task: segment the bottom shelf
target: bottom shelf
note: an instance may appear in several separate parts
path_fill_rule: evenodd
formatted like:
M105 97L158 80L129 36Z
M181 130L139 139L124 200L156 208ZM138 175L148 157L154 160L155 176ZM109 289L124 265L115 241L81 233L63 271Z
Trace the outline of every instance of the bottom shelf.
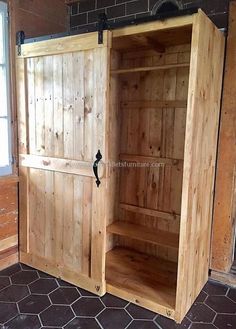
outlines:
M163 315L173 318L174 317L176 293L177 267L176 263L161 259L134 251L129 249L117 247L106 254L106 272L107 292L111 293L121 298L123 298L141 306L145 307Z

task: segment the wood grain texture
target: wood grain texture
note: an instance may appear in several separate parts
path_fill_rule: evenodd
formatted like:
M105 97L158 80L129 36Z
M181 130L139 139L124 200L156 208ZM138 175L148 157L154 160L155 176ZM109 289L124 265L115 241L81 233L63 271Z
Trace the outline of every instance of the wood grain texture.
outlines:
M236 50L236 2L232 1L230 4L229 31L227 41L226 59L225 74L223 88L223 97L219 143L219 148L217 161L216 184L215 200L214 205L213 228L213 232L211 250L211 268L216 271L228 273L232 264L234 251L235 227L235 219L234 206L236 203L236 197L234 193L236 173L236 139L235 130L236 122L235 99L236 85L233 78L236 73L236 60L235 56Z
M23 262L39 268L45 268L45 264L51 264L52 270L59 276L75 283L81 278L83 287L100 295L105 292L105 197L107 188L105 171L102 170L103 165L99 166L98 173L102 183L98 190L92 169L96 154L99 149L105 162L107 157L107 143L106 136L108 101L107 103L109 80L108 72L109 60L109 53L108 32L104 32L104 45L97 46L94 34L83 35L81 46L87 44L86 48L80 47L71 53L66 46L74 44L72 38L66 38L63 50L58 54L57 44L52 43L50 47L51 55L46 54L42 55L41 50L34 48L35 56L25 59L18 57L17 62L19 74L19 98L18 107L20 122L20 168L21 214L21 251L20 256ZM41 42L33 44L38 46ZM77 279L74 273L78 273Z
M109 293L113 293L118 296L129 300L134 303L152 310L166 316L173 318L175 305L175 289L177 264L172 262L166 261L150 256L122 248L116 248L107 253L107 270L106 274L107 284L107 289Z
M17 159L17 153L18 149L17 140L17 127L16 114L17 110L16 79L15 48L15 40L16 32L23 29L27 37L60 32L66 30L66 7L62 1L57 1L43 2L36 0L31 1L27 0L8 0L9 12L10 18L9 22L10 34L10 76L11 112L12 134L12 150L14 158ZM1 248L5 248L5 253L2 249L0 264L0 270L15 263L18 261L18 242L15 235L18 234L18 184L19 178L15 175L18 175L17 161L14 162L13 169L13 176L0 178L0 203L5 202L1 204L0 219L0 244ZM23 106L25 100L17 98L20 102L19 106ZM19 129L19 134L22 142L24 143L21 129ZM22 193L27 192L21 183ZM24 152L24 146L21 142L20 149ZM21 248L25 248L23 241L21 238L22 244ZM22 75L23 71L16 73ZM20 122L23 117L19 117Z
M129 237L131 239L137 240L149 243L156 245L160 245L165 246L172 248L178 249L178 245L179 237L178 235L173 233L167 232L161 230L157 230L153 231L152 229L149 229L142 225L129 224L129 223L122 221L116 221L107 227L107 232L113 234Z
M50 39L45 41L41 41L36 43L30 43L22 45L22 53L19 57L25 58L54 55L61 54L83 51L91 49L100 48L107 44L108 40L107 39L107 34L104 34L104 43L98 46L97 39L97 35L96 31L91 33L83 34L66 37L59 38L55 39ZM71 64L72 66L72 62L68 62Z
M119 67L132 69L132 67L145 66L159 66L183 64L187 66L161 72L151 71L130 73L125 76L116 77L119 81L120 92L122 96L119 106L121 114L120 119L120 153L119 158L124 165L120 169L120 211L113 219L120 219L136 225L144 225L155 232L159 230L179 234L179 228L184 152L185 128L189 72L190 48L188 44L183 46L167 47L161 56L151 50L141 51L138 56L137 52L129 51L123 54ZM141 252L171 260L177 261L178 251L174 251L164 246L152 246L122 237L116 239L119 245L135 249Z
M200 10L194 21L193 28L190 78L188 104L185 147L184 170L181 215L177 289L176 304L176 312L175 317L176 321L181 322L186 313L208 279L209 260L213 202L216 153L218 130L224 53L224 36Z

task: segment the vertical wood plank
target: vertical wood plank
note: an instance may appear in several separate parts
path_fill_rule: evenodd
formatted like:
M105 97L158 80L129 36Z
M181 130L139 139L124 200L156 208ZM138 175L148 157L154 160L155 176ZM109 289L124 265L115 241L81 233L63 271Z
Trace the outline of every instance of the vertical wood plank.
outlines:
M73 159L74 153L74 96L73 73L74 70L73 65L73 53L63 54L63 86L64 108L64 158Z
M26 75L27 65L26 60L22 59L17 59L16 65L17 87L17 95L18 117L18 137L19 143L18 145L20 153L24 154L28 154L28 139L27 106L27 73ZM28 204L27 200L28 196L28 168L19 168L20 183L19 186L19 204L20 208L19 219L19 233L20 237L19 241L20 247L20 251L27 252L29 248L29 225L28 218L29 220L28 211Z
M220 104L221 88L221 81L223 69L224 49L224 39L223 35L204 14L200 11L194 20L193 28L192 41L191 63L186 132L184 163L183 190L182 199L179 256L176 307L175 319L180 322L188 310L208 279L209 257L212 215L216 150ZM208 195L209 199L205 200L203 195Z
M86 74L86 71L84 71L84 52L77 53L79 54L74 54L73 61L73 67L77 67L78 69L74 71L74 82L75 94L75 98L74 127L74 159L80 160L84 160L84 137L85 139L84 125L84 74Z
M54 130L54 156L57 157L62 158L64 154L64 124L63 97L63 59L62 55L58 55L53 57L53 82L54 100L53 104L54 112L54 124L53 122Z
M44 72L44 61L42 57L39 57L35 59L35 87L36 109L36 150L37 154L42 155L46 154L45 153L45 122L44 101L44 76L43 78Z
M44 110L45 114L44 118L45 136L45 155L48 156L53 156L54 154L54 118L53 97L54 99L53 92L53 57L51 56L46 56L43 58L44 72L44 88L43 92L44 98Z

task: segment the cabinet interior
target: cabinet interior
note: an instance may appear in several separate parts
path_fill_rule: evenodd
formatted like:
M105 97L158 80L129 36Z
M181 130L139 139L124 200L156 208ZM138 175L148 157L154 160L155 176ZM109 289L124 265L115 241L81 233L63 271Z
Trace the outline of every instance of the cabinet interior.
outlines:
M131 301L159 312L163 309L173 311L175 307L178 264L178 251L180 227L183 169L188 90L191 44L191 26L174 29L143 33L139 35L130 35L113 38L111 57L110 100L110 111L109 133L111 137L111 148L109 152L109 158L114 162L110 169L112 182L109 193L110 205L107 227L106 279L108 292L127 299Z

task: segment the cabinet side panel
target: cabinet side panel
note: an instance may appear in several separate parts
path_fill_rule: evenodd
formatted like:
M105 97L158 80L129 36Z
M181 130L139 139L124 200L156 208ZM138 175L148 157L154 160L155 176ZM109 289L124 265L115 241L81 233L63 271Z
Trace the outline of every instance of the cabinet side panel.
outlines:
M181 219L178 275L176 305L176 313L175 318L177 322L181 321L206 282L208 277L213 200L216 154L218 130L220 105L224 51L224 37L207 17L200 10L196 18L195 16L193 27L191 59L186 132L184 166Z

